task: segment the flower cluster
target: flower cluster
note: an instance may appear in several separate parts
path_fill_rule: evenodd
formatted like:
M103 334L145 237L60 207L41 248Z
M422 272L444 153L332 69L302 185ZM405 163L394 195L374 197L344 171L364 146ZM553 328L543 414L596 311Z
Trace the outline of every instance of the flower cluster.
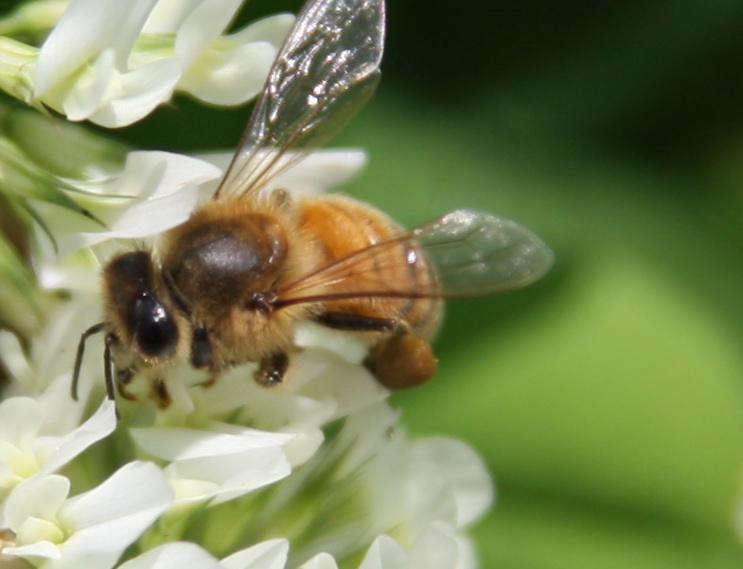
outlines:
M229 35L223 33L241 4L241 0L206 0L199 2L182 2L147 0L76 0L65 7L63 2L38 2L20 7L20 14L9 15L5 21L6 36L0 44L0 87L9 94L30 103L42 104L61 112L71 121L89 120L106 127L126 126L143 118L159 105L169 100L177 89L206 102L221 105L233 105L245 102L258 93L280 44L293 22L293 16L284 14L266 19ZM32 31L38 33L61 10L65 11L39 48L15 40L12 36ZM25 15L33 11L32 19Z
M141 118L180 89L213 104L232 105L256 95L292 16L275 16L228 35L222 35L240 4L237 0L168 1L164 0L35 0L0 21L0 88L38 108L33 111L0 105L0 198L10 213L0 224L14 228L0 243L0 278L7 293L0 316L0 356L6 380L0 401L0 565L9 567L131 569L182 567L226 569L358 567L362 569L475 567L477 561L464 529L482 515L492 500L492 485L481 461L465 443L445 438L410 439L398 425L398 413L387 403L388 394L361 364L365 348L346 335L308 324L297 331L295 342L301 346L282 385L265 389L251 380L255 365L236 366L208 387L197 371L185 366L167 378L172 404L163 410L147 400L147 380L136 377L127 388L139 401L107 400L103 388L102 340L91 337L81 369L77 401L69 393L76 347L82 331L101 319L97 280L100 264L132 238L142 243L185 220L200 199L214 189L226 160L224 155L193 157L158 151L133 151L58 118L51 122L37 110L46 105L73 121L86 119L105 126L122 126ZM317 152L294 167L278 183L292 191L319 191L351 177L364 163L362 151ZM45 36L40 48L19 39Z

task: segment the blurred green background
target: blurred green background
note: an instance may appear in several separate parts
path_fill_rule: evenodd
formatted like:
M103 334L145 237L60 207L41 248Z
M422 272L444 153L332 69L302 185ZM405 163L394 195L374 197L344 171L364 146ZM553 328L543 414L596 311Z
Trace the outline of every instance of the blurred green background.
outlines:
M477 207L516 219L539 233L556 251L557 264L547 279L525 290L498 297L449 303L448 321L437 345L442 371L432 384L394 398L411 433L460 436L476 447L497 479L497 506L474 530L484 568L519 569L740 568L743 556L736 532L743 475L743 194L743 4L739 0L698 2L675 0L604 2L531 0L458 3L416 0L390 0L388 39L383 81L377 96L334 145L365 147L371 156L369 167L346 191L380 206L406 224L416 224L456 207ZM182 99L144 123L118 134L142 147L186 150L235 147L248 111L219 112ZM253 0L243 18L299 7L299 1Z

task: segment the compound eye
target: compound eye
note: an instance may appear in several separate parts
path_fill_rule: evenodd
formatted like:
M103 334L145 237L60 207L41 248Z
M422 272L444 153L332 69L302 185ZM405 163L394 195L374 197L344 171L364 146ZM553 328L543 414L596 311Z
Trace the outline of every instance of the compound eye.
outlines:
M178 341L178 331L174 320L165 308L149 292L143 292L135 302L135 319L137 323L135 333L135 341L143 354L152 357L157 357L167 355L173 352Z

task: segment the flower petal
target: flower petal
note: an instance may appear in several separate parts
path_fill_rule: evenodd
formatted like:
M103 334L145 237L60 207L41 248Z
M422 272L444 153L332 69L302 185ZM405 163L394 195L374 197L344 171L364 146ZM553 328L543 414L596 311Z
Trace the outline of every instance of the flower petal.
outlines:
M289 542L285 539L272 539L239 551L221 560L219 566L223 569L284 569L288 555L289 547Z
M177 500L204 500L214 498L212 504L224 502L288 476L291 470L282 446L293 437L287 434L267 433L250 429L236 429L234 433L217 433L185 429L165 428L148 428L144 429L132 429L132 437L142 448L160 457L175 461L166 467L165 472L176 490Z
M313 152L287 170L282 172L274 178L268 181L267 188L272 189L280 188L302 193L317 194L345 183L359 173L367 161L367 154L362 149L334 149ZM219 152L217 153L200 153L198 157L211 163L225 171L233 156L233 152ZM296 159L296 152L288 152L283 160L290 162Z
M105 211L101 205L89 208L108 224L108 229L91 232L75 232L74 222L79 222L79 216L61 219L59 223L51 227L57 235L66 235L65 239L60 239L60 257L74 250L94 245L113 238L141 238L160 233L186 220L196 204L200 184L219 178L221 173L216 167L204 161L173 153L154 151L138 151L129 153L124 169L110 189L110 195L139 196L136 200L123 203L111 203ZM50 226L55 222L52 218Z
M87 118L100 107L107 102L106 99L111 90L115 90L116 86L114 84L119 78L119 73L115 67L115 61L116 55L113 49L108 48L102 51L89 68L77 77L64 95L60 108L70 121L81 121ZM51 102L48 98L46 102L54 107L54 95L52 95Z
M35 98L43 95L66 77L78 70L81 66L97 57L99 52L108 47L113 48L117 56L114 64L123 71L129 53L146 19L157 0L131 0L124 2L117 0L73 0L60 20L46 39L41 48L36 67L34 89Z
M458 566L459 554L459 544L450 526L440 522L433 523L424 530L409 552L409 569L450 569Z
M120 85L110 103L81 118L88 118L95 123L108 128L116 128L129 125L145 117L159 105L169 100L181 76L182 70L180 62L175 58L163 58L123 74L119 78ZM74 120L69 114L69 119Z
M190 65L194 58L206 49L211 41L223 32L242 3L242 0L204 0L197 5L183 22L176 38L175 49L177 55L186 67Z
M207 458L234 454L258 449L273 448L279 448L291 439L292 435L267 432L246 428L234 433L223 433L180 428L133 428L130 433L139 446L158 457L168 460L181 460L199 458Z
M2 524L16 533L28 518L39 518L47 520L56 520L58 510L66 499L70 488L70 483L68 479L59 475L50 475L28 479L15 487L4 502L2 509ZM28 545L19 540L18 545Z
M17 336L6 330L0 330L0 357L2 360L4 371L10 375L13 383L22 383L29 382L32 376L35 372L32 368L24 350L23 349ZM0 434L0 438L5 435Z
M214 505L225 502L277 481L289 475L291 470L288 460L281 449L261 449L247 452L203 459L196 459L174 462L166 468L166 473L175 481L182 479L188 481L194 480L210 482L214 485L201 485L200 494L188 496L176 496L180 499L203 500L213 498L210 504ZM197 489L196 485L191 488Z
M179 89L187 92L204 102L215 105L232 106L240 104L254 97L260 92L277 53L277 48L266 42L258 42L222 50L211 49L203 54L188 70L179 82Z
M366 165L368 158L365 150L349 148L351 149L341 149L323 150L312 153L302 160L302 162L277 176L272 182L274 187L286 188L314 194L342 185L357 175Z
M105 437L114 431L117 422L114 402L105 398L97 411L82 425L67 435L58 440L54 451L39 470L40 474L50 473L56 470L74 458L91 445Z
M367 551L362 562L359 566L359 569L407 569L407 555L405 551L399 543L389 536L383 534L377 537Z
M279 13L256 21L226 37L232 43L246 44L253 42L267 42L272 44L278 48L281 46L296 20L295 16L290 13Z
M123 564L117 569L219 569L219 564L216 558L197 545L187 542L175 542L165 544L154 548Z
M316 555L306 562L301 565L298 569L338 569L338 566L333 557L329 554L324 552Z
M457 507L456 526L461 527L471 523L483 514L492 504L494 493L492 483L482 460L471 447L461 441L439 437L432 437L415 441L412 445L412 459L420 465L426 465L444 479L449 491L453 494Z
M194 9L202 0L159 0L153 9L143 27L142 32L146 34L175 34Z
M391 408L384 402L380 402L374 405L356 412L347 419L344 426L339 435L338 446L345 451L338 467L338 476L349 476L361 468L376 455L380 453L390 440L390 435L400 412Z
M105 525L114 525L120 523L125 526L131 526L133 522L142 523L146 520L153 521L172 501L172 493L161 470L151 462L136 461L124 465L99 486L70 500L60 511L59 517L71 527L82 529Z
M19 558L46 559L59 559L62 555L57 546L51 542L45 541L40 541L25 546L7 547L3 548L2 555L14 556ZM16 569L32 567L33 566L25 562ZM5 558L0 555L0 562L2 562L4 568Z
M42 411L39 405L35 400L28 397L11 397L0 403L0 439L11 443L17 447L30 451L32 442L37 436L42 423Z
M100 485L85 493L71 499L60 508L58 518L71 536L60 547L64 553L56 569L77 569L82 566L88 569L102 569L110 567L126 548L138 538L167 508L172 502L173 494L161 470L153 464L139 461L126 464Z
M325 420L331 420L352 414L387 398L390 393L377 382L369 371L357 364L348 362L336 354L322 348L307 348L297 355L293 361L294 371L290 370L286 383L299 394L320 401L331 402L335 407L333 415Z

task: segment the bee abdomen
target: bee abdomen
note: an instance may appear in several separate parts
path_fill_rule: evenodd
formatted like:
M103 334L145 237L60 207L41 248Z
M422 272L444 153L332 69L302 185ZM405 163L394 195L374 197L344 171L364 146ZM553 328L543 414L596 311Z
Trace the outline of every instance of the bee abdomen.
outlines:
M437 330L441 319L442 303L440 299L430 296L420 295L421 291L431 290L435 277L425 255L414 243L403 241L387 247L379 248L379 254L360 254L358 262L350 264L347 274L330 285L327 293L350 294L353 298L327 302L326 308L329 312L399 320L422 337L431 338ZM322 250L324 264L328 264L353 254L367 250L376 244L390 240L402 234L404 230L385 214L367 204L340 195L329 195L305 200L300 205L302 229L315 236Z

